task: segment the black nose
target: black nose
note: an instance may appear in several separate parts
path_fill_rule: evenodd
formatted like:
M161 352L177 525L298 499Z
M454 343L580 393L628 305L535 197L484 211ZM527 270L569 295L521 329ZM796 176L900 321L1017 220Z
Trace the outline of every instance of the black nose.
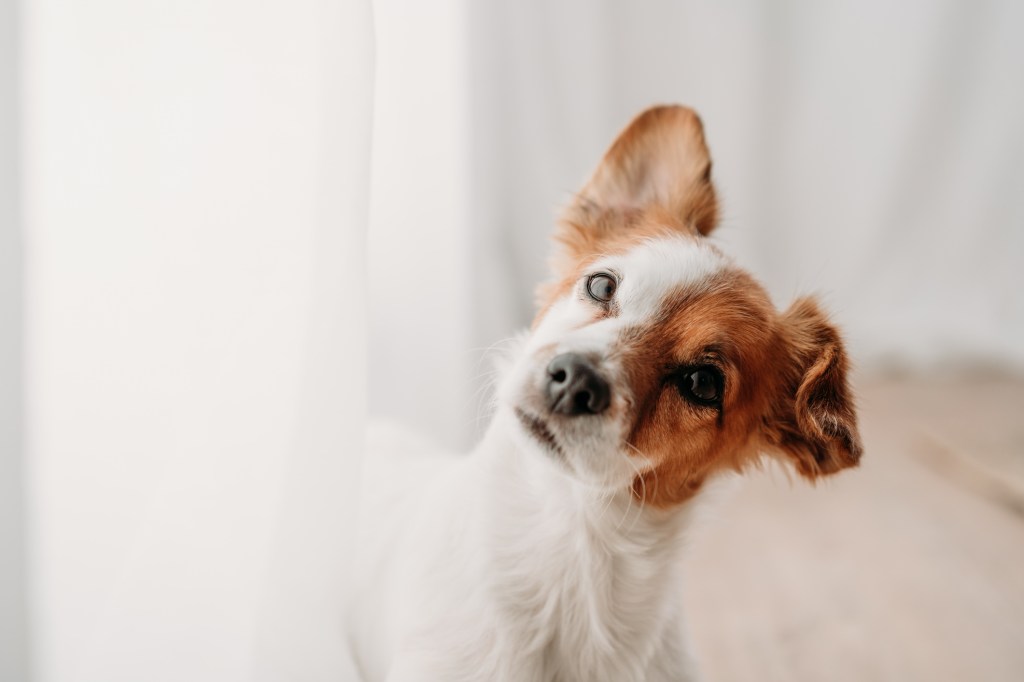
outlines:
M582 356L574 353L565 353L555 357L547 367L548 381L547 388L550 408L556 412L571 416L586 414L598 414L606 410L610 403L610 386L597 372L592 363Z

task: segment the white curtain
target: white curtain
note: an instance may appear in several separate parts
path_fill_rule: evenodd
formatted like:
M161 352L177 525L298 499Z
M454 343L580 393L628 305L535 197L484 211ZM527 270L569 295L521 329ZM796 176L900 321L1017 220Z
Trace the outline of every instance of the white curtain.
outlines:
M453 448L471 442L488 377L482 350L530 322L533 286L545 276L547 242L557 210L580 185L619 129L638 111L655 103L682 102L698 108L706 125L725 217L715 239L765 282L780 307L799 294L818 292L846 331L857 366L864 372L1024 371L1024 146L1024 41L1024 4L1010 0L922 0L831 3L578 0L526 0L512 3L455 3L455 22L433 18L448 27L409 34L391 54L391 71L416 76L417 105L394 112L387 136L404 140L401 157L379 159L395 187L431 186L434 197L448 197L440 215L428 201L392 207L384 258L371 260L371 275L386 280L393 295L374 314L371 335L372 411L416 424ZM452 35L464 58L444 59ZM450 110L446 125L435 117ZM380 26L383 53L387 27Z
M369 1L341 0L159 2L155 0L33 0L24 10L24 157L27 296L27 488L33 680L39 681L351 680L341 614L365 408L365 243L371 122L373 45Z

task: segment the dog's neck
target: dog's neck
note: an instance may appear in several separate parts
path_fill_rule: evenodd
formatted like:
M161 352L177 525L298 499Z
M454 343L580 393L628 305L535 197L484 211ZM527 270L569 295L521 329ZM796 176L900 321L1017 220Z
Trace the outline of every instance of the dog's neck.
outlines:
M487 575L502 616L527 633L521 646L555 660L574 659L574 665L609 665L608 659L617 658L624 670L641 670L670 627L678 627L680 592L680 551L692 506L668 511L643 507L627 487L619 491L597 491L578 482L551 453L515 434L514 417L499 412L475 455L486 479L481 523L487 545Z

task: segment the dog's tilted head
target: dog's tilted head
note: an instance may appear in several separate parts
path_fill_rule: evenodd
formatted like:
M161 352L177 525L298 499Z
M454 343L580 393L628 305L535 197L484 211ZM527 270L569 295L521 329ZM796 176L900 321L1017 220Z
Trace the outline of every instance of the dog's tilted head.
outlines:
M813 479L857 464L861 451L854 407L847 383L847 360L839 334L811 299L801 299L781 314L774 308L762 287L706 238L717 222L717 203L710 175L711 164L699 117L686 107L651 108L635 119L617 139L563 217L556 236L560 247L554 266L555 280L541 290L541 306L527 344L498 391L500 408L514 411L521 435L580 480L603 489L628 488L650 505L666 507L685 501L716 471L741 469L765 453L788 459L802 476Z

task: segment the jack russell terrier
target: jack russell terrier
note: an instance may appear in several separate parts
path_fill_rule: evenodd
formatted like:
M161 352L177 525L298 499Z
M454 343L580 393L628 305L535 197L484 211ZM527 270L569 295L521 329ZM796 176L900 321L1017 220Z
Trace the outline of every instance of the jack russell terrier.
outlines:
M429 456L413 440L394 437L370 448L367 459L351 623L353 651L367 681L403 682L518 681L530 682L675 681L697 679L684 631L680 553L696 501L717 475L745 470L767 456L787 461L801 476L813 480L856 465L862 453L854 404L847 381L848 362L840 335L812 299L802 298L783 312L775 310L764 289L706 237L716 225L718 209L701 121L690 108L662 105L643 112L620 135L559 221L552 281L540 289L538 315L507 359L498 385L494 418L477 449L468 456Z

